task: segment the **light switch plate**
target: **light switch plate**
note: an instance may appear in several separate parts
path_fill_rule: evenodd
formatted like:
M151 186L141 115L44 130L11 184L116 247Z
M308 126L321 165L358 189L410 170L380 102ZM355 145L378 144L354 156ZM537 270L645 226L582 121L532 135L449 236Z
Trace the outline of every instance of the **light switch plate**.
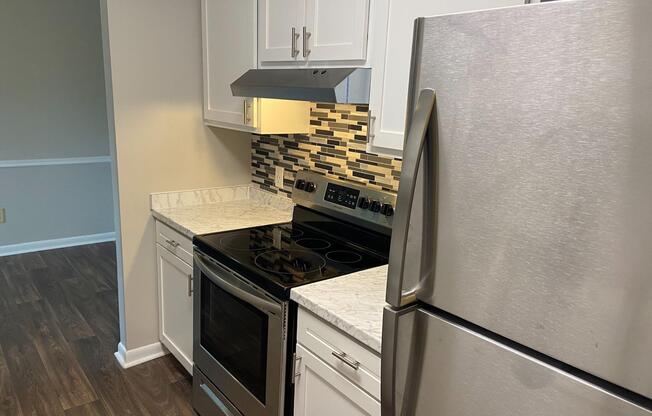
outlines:
M5 208L0 208L0 224L3 223L5 223Z
M284 182L284 168L279 166L276 166L275 175L275 186L278 188L283 188Z

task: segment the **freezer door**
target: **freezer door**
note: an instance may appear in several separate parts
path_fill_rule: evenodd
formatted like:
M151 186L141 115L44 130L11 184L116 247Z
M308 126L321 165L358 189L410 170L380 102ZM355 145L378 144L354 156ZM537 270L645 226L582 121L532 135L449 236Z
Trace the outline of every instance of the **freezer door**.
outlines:
M520 416L651 416L651 411L610 393L543 362L425 310L413 308L399 312L387 308L384 313L384 323L382 369L382 416Z
M581 0L548 3L421 19L418 23L420 45L416 50L415 91L434 90L436 95L436 133L431 135L430 157L421 158L421 172L432 172L425 182L431 187L416 191L414 202L436 198L436 209L427 204L413 203L412 239L420 243L404 251L404 269L417 264L417 271L398 274L396 257L391 257L388 299L393 306L408 293L429 304L636 393L652 398L652 115L652 0ZM423 240L420 231L434 224L438 230ZM401 196L396 209L408 206ZM394 230L399 237L405 228Z

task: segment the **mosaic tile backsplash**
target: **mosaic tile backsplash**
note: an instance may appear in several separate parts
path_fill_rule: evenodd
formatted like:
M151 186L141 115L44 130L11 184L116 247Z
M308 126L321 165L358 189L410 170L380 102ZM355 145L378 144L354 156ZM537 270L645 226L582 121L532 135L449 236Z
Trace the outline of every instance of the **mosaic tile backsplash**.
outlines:
M252 148L252 181L259 187L266 190L291 196L292 186L297 171L307 169L335 178L352 182L395 193L397 192L402 163L402 159L367 152L367 131L368 107L359 105L329 104L313 103L311 107L310 120L310 132L307 136L302 134L286 135L253 135ZM274 183L276 165L285 168L284 185L282 189L277 188Z

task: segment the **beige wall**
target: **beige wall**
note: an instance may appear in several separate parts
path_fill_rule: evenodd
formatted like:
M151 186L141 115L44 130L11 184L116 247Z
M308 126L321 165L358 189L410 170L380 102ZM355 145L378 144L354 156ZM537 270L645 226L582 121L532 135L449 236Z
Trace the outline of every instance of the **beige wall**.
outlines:
M115 155L117 162L117 180L122 266L121 341L128 350L158 342L157 294L154 223L149 210L149 194L153 192L214 186L249 183L250 135L223 130L208 129L202 123L200 0L103 0L104 13L105 45L108 49L107 75L109 79L109 118L115 122L110 128L115 141Z

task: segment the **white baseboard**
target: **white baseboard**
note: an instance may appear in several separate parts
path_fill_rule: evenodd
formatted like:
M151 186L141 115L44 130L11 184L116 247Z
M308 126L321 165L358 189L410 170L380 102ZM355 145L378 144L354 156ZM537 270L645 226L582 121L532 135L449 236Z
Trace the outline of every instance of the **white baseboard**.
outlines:
M158 342L130 350L126 350L121 341L118 345L118 351L114 353L115 356L122 368L126 369L137 365L163 356L169 353L162 344Z
M61 248L96 243L111 241L115 241L116 237L115 232L104 233L78 236L64 238L23 243L0 246L0 257L10 255L39 251Z

